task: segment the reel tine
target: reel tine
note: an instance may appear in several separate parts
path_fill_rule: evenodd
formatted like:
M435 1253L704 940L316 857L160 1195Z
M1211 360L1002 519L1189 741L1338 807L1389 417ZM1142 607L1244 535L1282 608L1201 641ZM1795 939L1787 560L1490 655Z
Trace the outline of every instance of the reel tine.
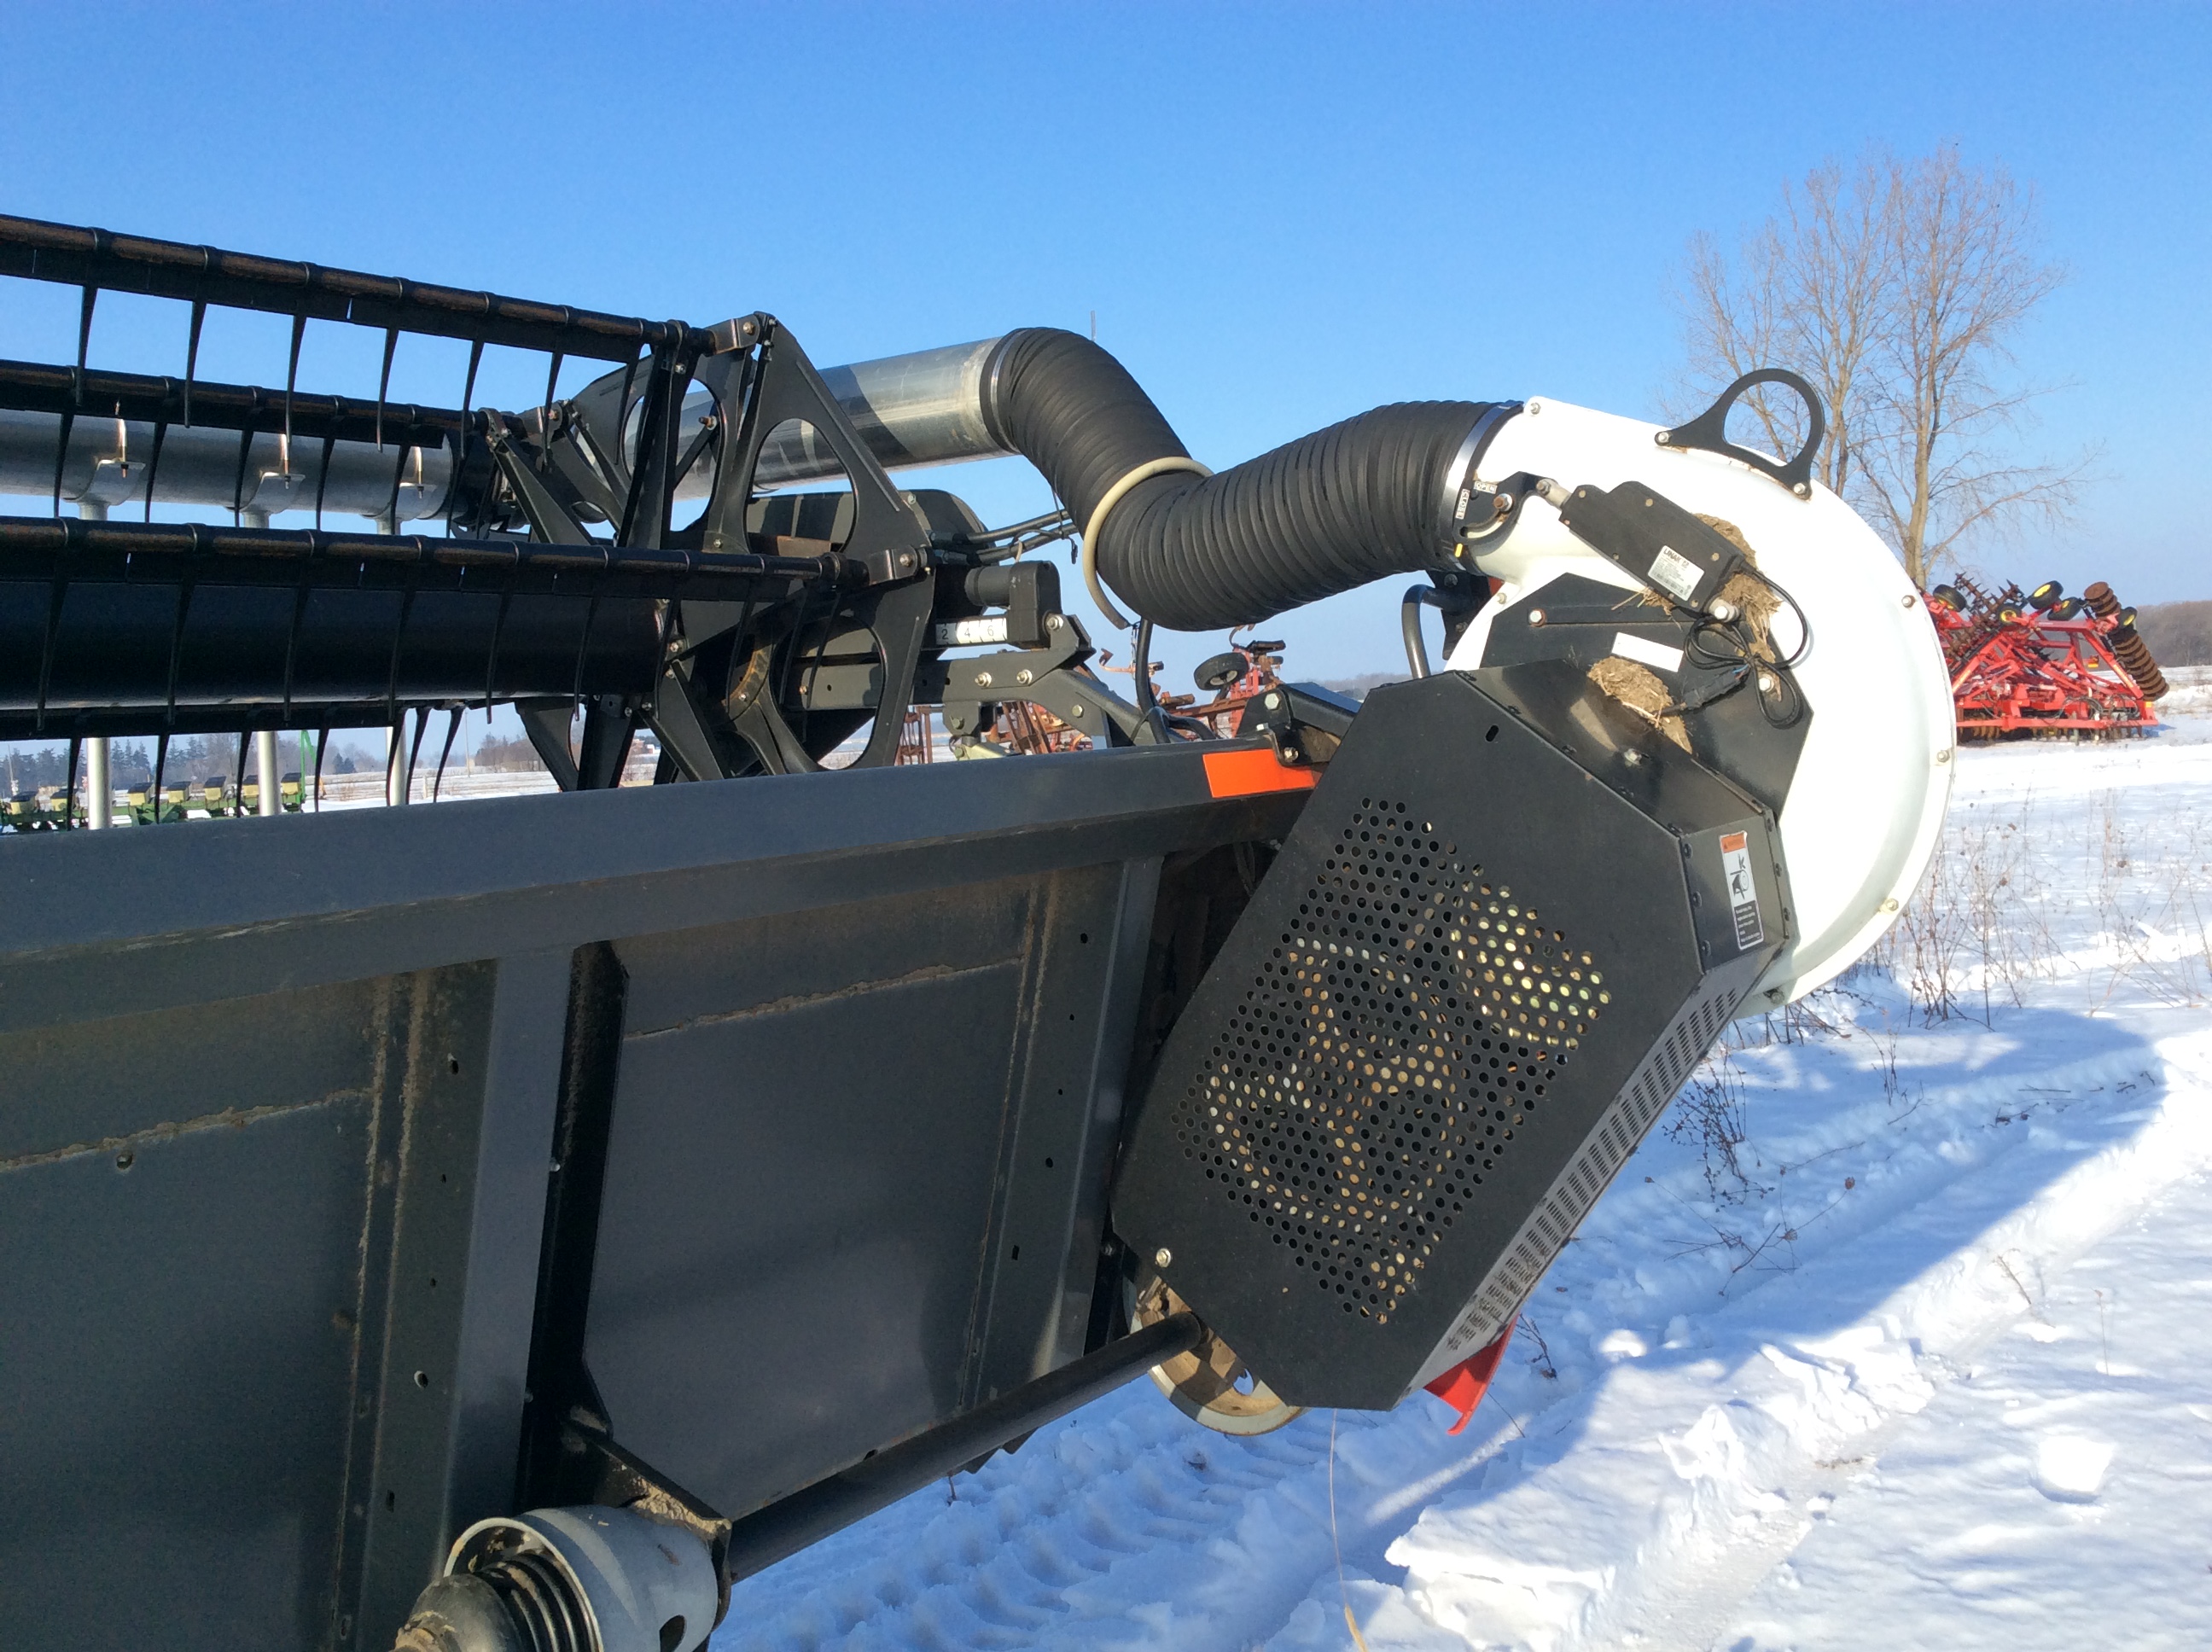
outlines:
M449 720L434 780L432 801L438 802L442 785L442 779L464 714L464 708L456 705L449 709Z
M557 350L550 352L550 362L542 412L541 446L541 464L549 456L551 439L551 410L554 404L558 375L564 361L563 353Z
M392 368L400 330L394 326L386 328L375 415L375 446L380 452L384 446L383 424Z
M151 513L161 455L169 425L166 417L155 421L151 451L147 467L143 520L151 523Z
M483 339L472 340L460 409L464 422L453 462L453 472L447 486L446 525L447 535L452 535L453 519L458 502L458 482L467 442L473 390L484 347Z
M289 478L290 474L289 446L292 434L294 402L296 385L297 370L307 318L303 310L294 316L288 367L288 373L283 415L283 419L279 458L279 470Z
M387 731L387 756L385 774L385 799L388 805L391 800L392 783L404 738L404 713L398 714Z
M196 364L207 307L205 300L196 300L192 306L189 329L187 358L183 394L183 424L189 429L191 426L191 397L196 369Z
M415 713L415 733L409 750L405 774L406 794L411 799L412 777L416 768L422 740L427 726L427 708L417 708Z

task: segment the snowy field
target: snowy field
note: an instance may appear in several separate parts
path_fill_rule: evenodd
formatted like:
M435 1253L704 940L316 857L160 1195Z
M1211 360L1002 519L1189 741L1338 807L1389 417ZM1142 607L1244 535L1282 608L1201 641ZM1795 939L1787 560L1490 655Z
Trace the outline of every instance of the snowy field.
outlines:
M1534 1293L1498 1382L1465 1435L1448 1438L1443 1405L1419 1395L1393 1414L1310 1414L1275 1435L1241 1442L1188 1424L1141 1380L993 1460L738 1586L716 1652L812 1648L1567 1649L2193 1648L2212 1644L2212 725L2186 714L2157 739L2120 746L2027 745L1964 753L1944 857L1883 952L1802 1007L1735 1026Z

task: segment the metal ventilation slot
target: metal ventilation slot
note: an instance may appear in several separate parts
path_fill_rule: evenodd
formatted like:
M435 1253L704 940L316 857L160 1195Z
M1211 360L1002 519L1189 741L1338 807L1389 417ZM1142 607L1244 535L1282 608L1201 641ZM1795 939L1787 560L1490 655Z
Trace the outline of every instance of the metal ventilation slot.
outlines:
M1640 1067L1512 1245L1505 1258L1478 1291L1474 1306L1450 1336L1455 1349L1480 1348L1507 1324L1612 1177L1679 1090L1729 1017L1734 995L1723 991L1692 1001Z

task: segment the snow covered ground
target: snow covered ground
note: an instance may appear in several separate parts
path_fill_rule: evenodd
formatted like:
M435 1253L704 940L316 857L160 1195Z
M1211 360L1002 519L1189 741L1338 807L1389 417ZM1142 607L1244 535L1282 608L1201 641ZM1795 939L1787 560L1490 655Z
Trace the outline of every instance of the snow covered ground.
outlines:
M2108 748L2042 744L1966 752L1941 866L1881 955L1796 1011L1735 1027L1534 1292L1498 1382L1465 1435L1425 1396L1390 1414L1310 1414L1273 1436L1237 1442L1190 1425L1141 1381L1047 1430L974 1475L930 1489L738 1588L716 1652L830 1647L1347 1648L1395 1649L1722 1649L2199 1647L2212 1643L2212 725L2185 718L2155 740Z

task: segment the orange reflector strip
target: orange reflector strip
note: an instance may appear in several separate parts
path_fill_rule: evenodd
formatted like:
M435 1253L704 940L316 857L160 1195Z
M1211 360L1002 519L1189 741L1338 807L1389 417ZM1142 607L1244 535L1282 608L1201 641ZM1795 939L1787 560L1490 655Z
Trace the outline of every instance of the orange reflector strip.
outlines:
M1272 750L1245 750L1204 753L1203 762L1212 797L1220 799L1274 792L1310 789L1317 783L1317 773L1310 768L1286 766L1279 762Z

